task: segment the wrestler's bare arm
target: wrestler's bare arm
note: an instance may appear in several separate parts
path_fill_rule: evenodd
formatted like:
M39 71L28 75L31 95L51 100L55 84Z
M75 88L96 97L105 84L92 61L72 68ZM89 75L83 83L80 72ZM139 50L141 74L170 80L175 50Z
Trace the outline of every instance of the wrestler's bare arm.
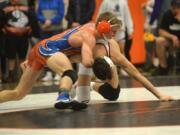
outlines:
M112 79L111 77L111 79L107 79L106 82L110 84L113 88L117 88L119 84L119 79L116 65L115 65L111 59L107 57L104 57L104 58L109 64L111 68Z
M137 80L148 90L158 98L161 100L172 100L173 98L169 96L166 96L159 92L148 79L147 79L136 69L134 65L129 62L119 51L116 51L118 46L117 42L115 40L111 39L109 42L111 45L111 57L115 64L121 66L126 72Z
M93 56L93 49L95 46L96 42L95 38L91 33L85 32L83 33L81 33L83 41L81 51L82 61L83 65L87 67L91 67L94 61Z
M68 40L69 44L71 44L71 46L77 48L81 48L81 62L84 66L89 67L91 67L94 61L93 56L93 55L92 51L95 45L96 41L96 40L93 34L87 31L83 30L79 30L79 31L71 35Z

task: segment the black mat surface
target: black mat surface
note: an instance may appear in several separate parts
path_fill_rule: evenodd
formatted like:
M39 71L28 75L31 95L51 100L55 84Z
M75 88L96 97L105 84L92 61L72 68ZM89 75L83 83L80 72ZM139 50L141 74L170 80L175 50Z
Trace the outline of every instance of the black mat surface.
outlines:
M74 111L68 110L62 111L56 110L53 108L46 109L32 110L17 112L2 114L0 114L0 128L35 128L33 129L40 128L92 128L92 127L96 128L101 127L145 127L149 126L180 125L180 100L168 102L152 101L133 102L113 103L109 103L91 104L86 110L80 111Z

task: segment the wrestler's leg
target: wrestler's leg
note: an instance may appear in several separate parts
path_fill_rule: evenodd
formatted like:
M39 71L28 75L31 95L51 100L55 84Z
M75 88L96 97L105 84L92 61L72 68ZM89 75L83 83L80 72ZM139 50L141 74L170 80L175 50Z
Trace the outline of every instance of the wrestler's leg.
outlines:
M63 53L59 52L48 58L47 63L48 67L57 73L60 74L62 73L62 77L60 81L59 88L59 94L57 100L57 102L55 104L55 108L58 109L68 109L79 110L87 108L87 105L83 103L81 103L71 99L69 95L69 93L71 89L73 84L77 79L77 75L75 71L73 69L70 61Z
M90 84L93 73L92 69L91 68L87 68L83 65L80 62L79 66L78 79L78 81L77 86L75 92L76 90L76 99L80 102L89 102L90 100Z
M55 54L49 58L48 57L47 63L48 67L54 71L55 72L59 74L63 74L65 71L69 70L73 70L70 60L63 54L63 53L59 52ZM58 87L63 88L69 90L71 90L71 88L73 84L73 82L71 78L67 76L65 76L61 78L60 83L59 85L61 85Z
M107 83L99 82L94 82L91 84L91 88L97 92L103 97L108 100L112 101L117 100L120 94L120 85L116 86L118 87L113 87L111 83L105 82Z
M14 100L19 100L23 98L26 94L30 92L33 86L33 85L39 76L41 72L42 71L37 71L32 69L32 68L28 66L29 67L26 67L17 86L14 90L4 90L1 92L0 93L0 103Z

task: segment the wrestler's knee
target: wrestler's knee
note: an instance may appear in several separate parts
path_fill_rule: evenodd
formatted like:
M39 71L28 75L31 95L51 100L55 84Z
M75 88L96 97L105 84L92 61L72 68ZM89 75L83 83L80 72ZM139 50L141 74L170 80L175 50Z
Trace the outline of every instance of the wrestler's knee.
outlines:
M71 79L73 83L74 84L77 80L78 79L77 72L73 70L69 69L69 70L64 71L62 75L62 77L66 76L70 78L71 78Z
M103 97L111 101L117 100L119 96L120 92L120 88L119 84L117 88L113 88L110 84L106 83L101 86L100 87L98 91Z

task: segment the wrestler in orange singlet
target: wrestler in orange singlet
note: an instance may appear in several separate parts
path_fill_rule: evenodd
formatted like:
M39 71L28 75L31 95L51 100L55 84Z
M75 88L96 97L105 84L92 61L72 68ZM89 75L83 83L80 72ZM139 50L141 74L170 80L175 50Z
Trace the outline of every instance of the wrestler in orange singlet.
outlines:
M70 99L69 95L69 91L74 83L76 82L77 78L77 73L73 69L71 63L75 61L78 62L82 62L83 65L87 67L91 67L94 62L93 53L93 48L95 47L97 39L106 38L111 38L118 29L121 28L122 22L116 18L117 17L112 14L108 12L101 15L96 23L88 23L79 27L73 29L67 30L62 33L58 34L47 39L41 41L33 47L29 55L27 60L21 65L24 72L21 77L20 81L17 86L14 90L3 90L0 94L0 102L3 102L22 99L26 94L30 92L33 86L40 74L44 66L47 65L51 69L57 73L62 74L62 78L59 85L59 93L57 101L59 101L55 105L56 108L61 109L71 108L77 110L86 108L86 104L81 103Z

